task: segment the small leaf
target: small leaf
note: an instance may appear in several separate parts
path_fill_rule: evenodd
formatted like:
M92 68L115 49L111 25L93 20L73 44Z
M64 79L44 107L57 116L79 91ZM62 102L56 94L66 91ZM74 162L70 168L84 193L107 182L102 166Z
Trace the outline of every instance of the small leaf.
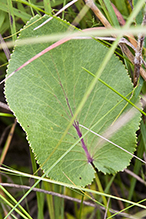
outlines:
M5 92L8 104L14 113L17 119L27 134L27 138L39 164L45 172L79 139L79 130L82 136L87 131L79 126L78 132L73 124L61 143L57 146L71 120L72 116L75 112L93 78L93 77L83 69L87 69L95 75L106 54L108 49L94 39L90 40L71 40L61 45L45 54L17 72L6 81ZM98 82L91 93L76 120L76 125L79 123L89 128L96 124L93 131L102 134L113 122L127 103L120 97L102 83ZM86 155L84 148L81 140L49 173L48 176L53 179L65 182L70 183L70 180L77 185L85 186L90 183L94 177L94 170ZM123 170L129 163L132 156L109 143L105 143L102 147L98 147L98 142L99 138L89 132L84 138L84 142L96 168L105 173L113 173ZM102 74L101 79L123 95L128 95L133 89L130 79L123 65L119 59L113 55ZM22 30L18 40L28 37L37 37L41 35L57 33L59 31L65 32L68 28L68 24L60 19L53 19L48 23L36 31L33 30L40 22L30 25L40 17L36 16L27 23L26 27ZM139 126L140 112L134 118L112 136L111 140L132 153L134 152L136 139L135 133ZM8 75L39 52L48 47L52 43L41 43L37 45L28 45L21 47L16 46L10 61L8 68ZM117 103L117 106L109 113L105 116L106 113L113 108ZM42 22L49 17L45 16Z

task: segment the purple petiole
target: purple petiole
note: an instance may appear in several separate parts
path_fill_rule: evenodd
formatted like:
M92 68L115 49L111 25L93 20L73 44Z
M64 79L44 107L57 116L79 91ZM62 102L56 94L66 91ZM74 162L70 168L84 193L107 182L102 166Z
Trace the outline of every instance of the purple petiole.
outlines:
M91 163L92 165L93 159L90 155L86 145L85 144L83 137L81 140L82 147L84 150L86 154L88 161L88 163ZM82 136L82 134L79 128L79 124L77 120L77 122L75 121L74 121L73 125L75 128L80 139Z

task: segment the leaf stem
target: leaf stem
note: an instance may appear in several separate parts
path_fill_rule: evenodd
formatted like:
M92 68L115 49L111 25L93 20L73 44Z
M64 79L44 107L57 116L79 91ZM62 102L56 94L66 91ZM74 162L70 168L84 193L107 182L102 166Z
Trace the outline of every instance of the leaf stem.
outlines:
M89 153L89 152L83 138L80 137L82 137L82 134L79 127L79 122L74 120L73 125L76 130L79 137L80 138L81 138L81 144L83 149L84 149L88 162L89 163L92 165L93 159ZM67 95L62 84L60 77L59 78L60 85L63 91L66 101L68 107L72 118L73 118L73 113L70 105L69 102Z
M83 137L81 140L82 147L84 150L86 154L87 160L88 158L88 163L91 163L92 165L93 159L89 153L89 152L86 145L85 144ZM73 125L75 128L80 139L82 136L82 134L79 128L79 123L75 121L74 121Z

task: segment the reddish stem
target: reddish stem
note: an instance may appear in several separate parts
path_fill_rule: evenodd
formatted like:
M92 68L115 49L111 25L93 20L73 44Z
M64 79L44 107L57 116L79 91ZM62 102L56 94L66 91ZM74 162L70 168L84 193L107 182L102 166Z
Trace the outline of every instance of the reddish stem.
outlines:
M90 155L86 145L85 144L83 137L81 140L82 147L84 150L86 154L88 161L88 163L91 163L92 165L93 159ZM79 128L79 123L78 122L74 122L73 126L74 126L76 130L79 137L80 139L82 136L82 134Z

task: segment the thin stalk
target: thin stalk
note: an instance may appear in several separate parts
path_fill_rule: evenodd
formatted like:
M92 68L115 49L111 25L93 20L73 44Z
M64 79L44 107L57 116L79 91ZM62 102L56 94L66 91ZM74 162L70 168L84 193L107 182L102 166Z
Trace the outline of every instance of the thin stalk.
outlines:
M135 193L134 192L135 187L137 179L133 177L132 176L131 180L129 192L128 196L128 200L131 200ZM138 147L137 154L137 156L142 158L143 156L144 150L142 138L142 134L141 137L140 143ZM141 167L142 169L142 165L140 161L136 159L134 166L133 173L137 175L139 174L139 171ZM127 205L128 207L128 204Z
M47 194L46 197L48 208L50 219L55 219L54 206L53 201L53 197L51 193L51 195ZM51 183L43 182L45 189L45 190L50 191L52 190Z
M13 41L15 41L17 37L15 34L16 32L15 19L13 9L12 1L11 0L7 0L8 7L9 13L9 17L10 23L11 33L13 36L12 37Z
M1 195L0 194L0 199L4 202L9 206L12 208L13 208L13 205L5 198ZM18 213L18 214L22 216L22 218L27 219L29 218L27 217L23 214L22 213L22 212L17 209L14 210ZM1 204L2 204L2 203L1 202ZM10 218L10 217L9 216L9 218ZM32 219L32 218L31 217L31 219Z
M84 195L83 193L80 206L79 219L83 218L82 217L83 205Z
M40 181L49 182L53 184L55 184L67 187L67 188L74 189L81 191L86 191L84 192L92 193L98 195L103 195L109 198L116 199L114 200L119 200L123 202L131 204L131 208L133 206L141 207L140 208L146 209L146 206L136 202L130 201L126 199L114 196L109 194L103 193L100 192L92 189L84 188L80 186L78 186L71 184L61 182L53 180L46 178L44 178L45 173L42 177L40 177L36 176L22 172L14 170L9 169L2 167L0 167L0 170L6 172L15 174L30 178L37 179L38 179L40 183ZM102 204L100 203L95 200L92 200L96 203L100 205ZM31 186L31 191L35 186L33 185L33 188ZM145 201L146 201L146 199L145 199L140 202ZM85 133L84 136L82 137L85 137ZM78 142L81 140L76 141ZM29 192L30 194L30 189Z
M60 209L61 211L60 206L61 208L60 203L60 197L54 196L54 208L55 218L59 218L60 216ZM58 185L54 185L54 190L56 193L60 193L60 188L62 188Z
M38 219L41 218L45 217L44 216L43 209L44 211L43 207L44 209L44 194L42 197L42 194L38 192L36 192L37 199L38 213ZM33 173L36 173L37 169L36 161L34 157L34 155L31 150L31 147L30 149L30 153L31 161L32 165ZM40 185L39 184L35 187L39 189L40 189Z
M95 176L95 180L97 184L99 191L104 194L104 191L101 184L100 180L98 176L97 172L96 170ZM101 196L104 204L107 210L107 215L110 216L111 216L111 212L110 214L108 207L107 209L108 205L107 201L105 197L106 196Z
M5 157L9 148L10 144L11 141L14 133L15 127L17 123L17 121L15 120L12 126L10 131L6 142L2 151L0 159L0 166L4 161Z
M110 0L104 0L105 7L107 10L107 14L110 19L110 24L111 22L112 26L117 27L115 26L119 26L119 23L117 17L111 4Z
M30 11L31 9L32 16L35 16L34 12L32 7L30 5ZM32 2L29 0L29 2L28 0L29 4Z
M23 215L24 218L27 218L32 219L32 217L27 213L23 207L19 204L18 203L5 188L0 185L0 189L12 200L16 205L17 203L17 205L25 215L22 214L19 210L15 208L15 211L18 212L18 210L20 215ZM7 204L8 202L8 205L12 208L11 212L12 211L14 207L13 206L10 202L6 201L8 200L6 199L1 195L0 194L0 198L6 202ZM10 214L9 215L10 211L5 218L7 218Z
M62 14L62 19L64 20L65 15L65 11L63 9ZM63 0L63 7L65 7L67 1L65 0Z
M14 115L7 113L0 113L0 116L5 117L14 117Z
M64 198L61 198L60 201L60 219L64 219L64 206L65 208L64 203ZM65 190L63 186L61 188L61 194L64 194L64 190Z
M126 97L121 94L113 88L110 86L105 82L101 79L99 78L98 80L110 89L114 91L112 92L114 92L124 99L125 100L135 108L145 116L146 116L146 113L142 110L136 105L132 102ZM82 67L84 70L94 77L96 77L93 73Z

